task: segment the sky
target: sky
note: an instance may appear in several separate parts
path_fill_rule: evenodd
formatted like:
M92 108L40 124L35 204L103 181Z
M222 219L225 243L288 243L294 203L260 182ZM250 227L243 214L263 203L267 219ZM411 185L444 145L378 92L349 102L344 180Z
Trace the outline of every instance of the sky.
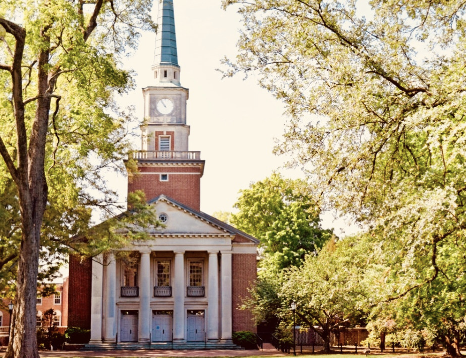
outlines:
M241 26L239 15L233 7L226 11L221 10L221 0L174 0L175 21L181 86L189 88L189 98L187 106L187 122L191 129L189 143L189 151L201 151L201 159L205 160L205 170L201 182L201 211L211 214L217 211L232 211L241 189L248 188L251 183L262 180L271 175L274 170L279 170L286 177L295 178L301 176L299 169L293 171L281 169L286 159L272 154L274 145L284 132L287 119L284 115L284 106L267 91L259 87L255 78L244 80L242 74L232 78L222 79L222 74L216 70L222 67L220 62L223 57L235 58L236 46ZM133 104L136 108L136 116L141 121L143 117L143 99L141 89L153 84L151 67L155 48L155 33L144 33L140 41L138 51L126 60L125 66L136 71L136 90L123 98L122 103ZM357 229L340 220L334 220L333 214L328 213L323 216L323 227L328 228L335 227L337 235L349 234ZM123 201L126 197L126 181L115 177L109 181L119 192ZM155 0L152 15L155 21L158 1ZM139 137L135 142L140 145Z

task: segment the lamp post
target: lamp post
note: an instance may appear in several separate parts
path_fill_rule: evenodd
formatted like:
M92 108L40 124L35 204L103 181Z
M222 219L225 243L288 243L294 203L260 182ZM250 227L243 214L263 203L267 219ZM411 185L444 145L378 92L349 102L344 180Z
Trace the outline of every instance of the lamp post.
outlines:
M14 305L10 299L10 303L8 305L9 313L10 317L9 326L8 336L10 336L11 330L12 318L12 314L14 306Z
M295 318L296 306L296 302L293 301L291 304L291 309L293 312L293 352L296 357L296 322Z

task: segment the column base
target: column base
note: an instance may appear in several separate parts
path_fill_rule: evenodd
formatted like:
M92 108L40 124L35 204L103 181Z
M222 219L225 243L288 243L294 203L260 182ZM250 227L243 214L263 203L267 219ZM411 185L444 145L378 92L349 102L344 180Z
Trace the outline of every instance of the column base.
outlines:
M116 339L115 337L113 338L104 338L103 341L105 343L116 343Z
M222 343L229 344L233 344L233 342L231 338L225 339L221 338L219 342Z
M208 338L207 342L212 343L218 343L219 341L219 339L217 338Z
M150 342L150 338L139 338L138 341L138 343L148 343Z
M94 345L95 344L102 344L102 340L100 339L101 340L97 339L91 339L88 344Z

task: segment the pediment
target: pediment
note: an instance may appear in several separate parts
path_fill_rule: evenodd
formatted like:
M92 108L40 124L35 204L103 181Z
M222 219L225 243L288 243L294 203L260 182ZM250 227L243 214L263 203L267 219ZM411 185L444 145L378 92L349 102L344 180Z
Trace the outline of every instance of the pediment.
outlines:
M188 208L181 206L177 203L163 196L161 196L151 201L156 216L160 218L161 215L166 218L165 227L151 230L151 234L174 235L190 235L223 236L232 236L235 234L202 216L202 214Z

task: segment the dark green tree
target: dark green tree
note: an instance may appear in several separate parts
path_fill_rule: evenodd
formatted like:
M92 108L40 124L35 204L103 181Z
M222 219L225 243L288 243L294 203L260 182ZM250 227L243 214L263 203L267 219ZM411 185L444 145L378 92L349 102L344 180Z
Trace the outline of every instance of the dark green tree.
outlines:
M306 254L315 251L323 246L326 241L332 236L332 230L325 230L321 227L319 215L320 211L314 199L307 191L306 181L286 179L277 173L273 173L270 177L258 182L251 184L249 189L241 190L239 199L235 205L239 212L232 215L231 222L236 227L259 239L264 259L263 267L273 265L278 270L291 266L300 266Z

